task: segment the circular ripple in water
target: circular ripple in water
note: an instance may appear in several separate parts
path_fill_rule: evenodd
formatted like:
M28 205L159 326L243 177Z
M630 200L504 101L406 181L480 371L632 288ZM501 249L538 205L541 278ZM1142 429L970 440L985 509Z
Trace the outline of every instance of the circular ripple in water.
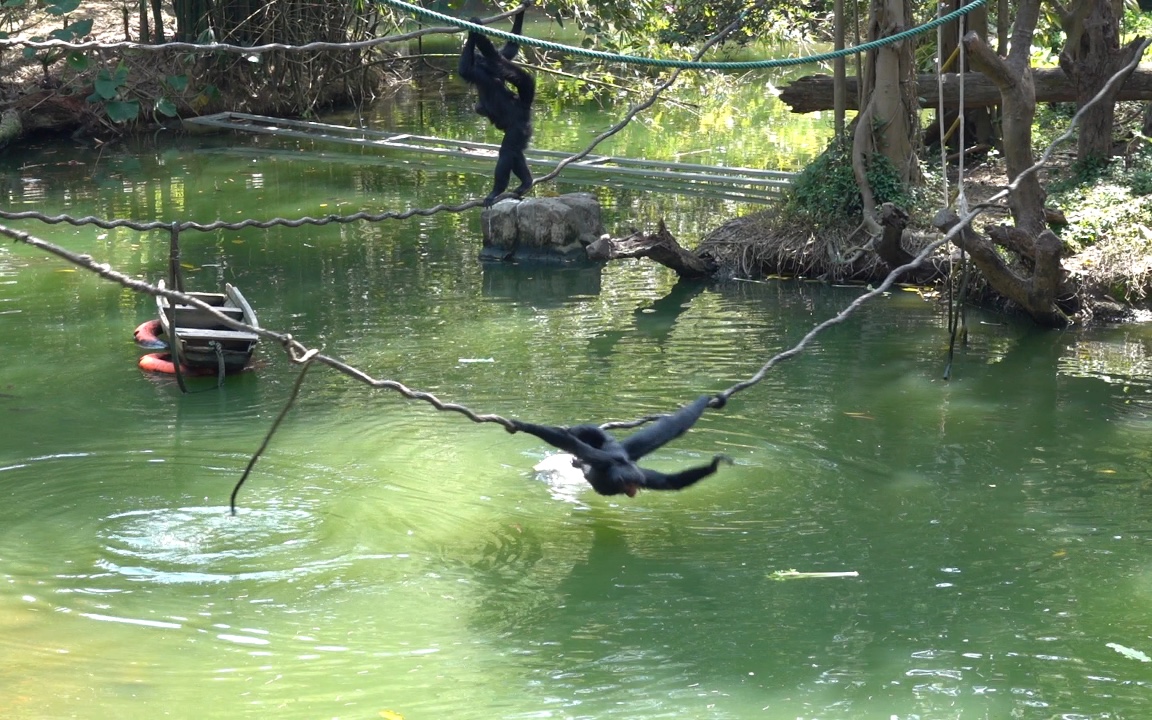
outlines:
M239 509L237 516L231 516L226 507L190 507L131 511L109 516L100 532L108 556L97 563L103 569L135 579L158 583L219 582L241 579L284 579L307 573L316 566L315 562L301 562L306 547L314 543L319 519L306 509L273 506L259 509Z

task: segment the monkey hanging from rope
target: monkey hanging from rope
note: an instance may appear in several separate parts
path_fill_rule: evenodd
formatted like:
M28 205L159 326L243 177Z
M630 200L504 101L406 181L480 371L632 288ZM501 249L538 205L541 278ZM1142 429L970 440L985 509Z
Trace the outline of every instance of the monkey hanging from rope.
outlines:
M625 494L633 498L640 489L665 490L681 490L714 473L721 461L732 463L725 455L715 455L710 464L686 469L678 473L668 474L640 467L636 463L639 459L683 434L694 425L709 405L722 408L726 401L723 397L706 395L670 414L662 417L649 426L620 441L596 425L582 425L563 427L538 425L512 419L513 431L521 431L535 436L561 450L574 455L573 465L579 468L597 493L604 495Z
M478 99L474 109L505 133L500 146L495 172L493 189L484 200L484 206L489 206L507 189L513 172L522 182L513 192L520 197L532 187L533 181L525 155L532 133L531 108L535 94L535 80L528 72L512 62L519 49L518 42L508 41L499 52L488 37L470 30L460 57L458 73L468 83L476 87ZM516 35L521 35L524 16L523 8L516 14L512 31ZM479 18L471 18L471 23L480 24ZM516 91L509 89L509 83Z

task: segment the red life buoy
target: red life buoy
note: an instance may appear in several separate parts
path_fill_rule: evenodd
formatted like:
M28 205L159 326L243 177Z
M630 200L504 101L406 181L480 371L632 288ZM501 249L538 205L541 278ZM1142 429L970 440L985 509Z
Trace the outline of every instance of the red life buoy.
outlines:
M153 353L142 356L139 360L138 365L140 369L149 372L168 374L176 374L176 368L171 355L167 353ZM181 365L181 372L187 376L198 376L215 375L215 372L207 368L190 368Z
M136 344L145 349L154 350L164 350L168 348L167 342L159 338L163 331L162 325L159 319L154 319L143 323L136 328L134 332L134 337Z

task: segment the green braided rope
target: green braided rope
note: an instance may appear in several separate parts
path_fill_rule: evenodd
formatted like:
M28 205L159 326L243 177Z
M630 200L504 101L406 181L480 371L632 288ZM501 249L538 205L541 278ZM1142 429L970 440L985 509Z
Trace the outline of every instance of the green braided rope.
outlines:
M810 56L769 60L724 62L657 59L611 53L574 47L518 35L458 19L399 0L378 0L380 3L443 23L525 45L585 57L608 61L668 68L720 70L731 71L787 67L821 62L873 50L926 32L953 21L985 4L988 0L977 0L946 15L934 19L926 24L909 29L896 34L849 48Z

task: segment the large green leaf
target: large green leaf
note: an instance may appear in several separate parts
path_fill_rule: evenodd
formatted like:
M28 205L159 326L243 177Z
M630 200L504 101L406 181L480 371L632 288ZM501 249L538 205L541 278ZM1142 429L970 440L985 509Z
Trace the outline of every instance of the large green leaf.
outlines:
M67 63L70 68L78 72L84 72L89 66L89 62L88 58L84 53L77 51L73 51L68 54L66 60Z
M80 4L80 0L59 0L45 8L50 15L61 16L72 12L78 8Z
M122 83L115 80L107 69L101 69L97 74L94 84L95 93L105 100L113 100L117 95L118 89Z
M124 122L133 120L138 117L140 110L140 105L138 101L134 100L128 101L110 101L105 104L105 109L109 118L115 122Z
M172 101L165 97L158 99L155 105L155 111L168 117L174 117L178 116L178 110Z
M187 75L170 75L165 78L167 85L177 92L183 92L187 87L189 79Z
M93 19L90 18L78 20L68 25L66 29L71 30L76 38L81 38L88 35L91 31L93 26Z
M23 47L22 54L23 58L28 59L35 58L39 51L37 48L27 47ZM35 42L46 40L41 36L34 36L28 39Z

